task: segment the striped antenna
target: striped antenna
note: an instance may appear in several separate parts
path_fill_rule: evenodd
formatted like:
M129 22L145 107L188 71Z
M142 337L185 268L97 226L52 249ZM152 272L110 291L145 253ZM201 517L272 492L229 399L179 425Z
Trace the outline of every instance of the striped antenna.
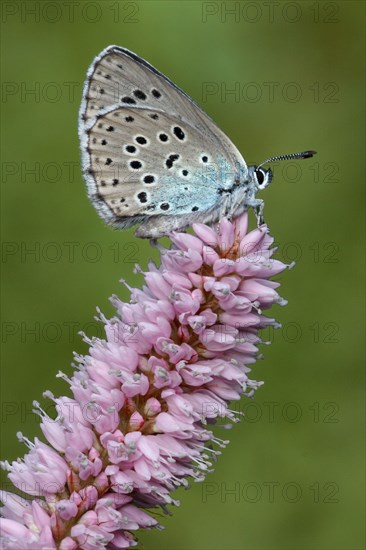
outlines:
M297 159L304 159L313 157L316 153L316 151L311 150L307 151L289 154L271 157L260 164L257 168L258 169L262 166L270 162Z

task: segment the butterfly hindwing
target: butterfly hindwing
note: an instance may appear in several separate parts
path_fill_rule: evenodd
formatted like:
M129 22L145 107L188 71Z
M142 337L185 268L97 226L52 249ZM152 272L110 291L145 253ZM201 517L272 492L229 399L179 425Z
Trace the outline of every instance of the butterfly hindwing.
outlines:
M161 111L137 107L119 107L96 117L93 125L86 131L87 163L85 167L85 176L89 183L90 198L98 204L102 202L108 209L108 221L115 225L128 225L137 222L133 219L153 216L188 215L195 212L203 212L214 207L220 198L220 190L231 183L235 177L235 167L230 165L217 147L216 142L203 137L197 129L191 126L185 121Z

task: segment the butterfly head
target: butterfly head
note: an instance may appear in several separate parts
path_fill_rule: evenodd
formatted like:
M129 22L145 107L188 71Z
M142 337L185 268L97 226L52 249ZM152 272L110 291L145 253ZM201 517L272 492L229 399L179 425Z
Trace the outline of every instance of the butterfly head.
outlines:
M256 165L252 167L255 176L257 188L261 190L267 187L273 178L273 173L271 169L267 169L263 168L264 165L270 162L280 161L284 160L301 159L311 158L317 152L312 150L299 153L295 153L284 155L277 156L267 159L259 165L257 167Z

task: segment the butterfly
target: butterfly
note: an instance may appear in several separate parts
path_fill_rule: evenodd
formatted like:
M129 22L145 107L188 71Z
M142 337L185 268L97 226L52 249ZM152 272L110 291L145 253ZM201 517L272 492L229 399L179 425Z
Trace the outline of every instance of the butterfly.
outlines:
M141 57L122 47L109 46L94 59L87 73L79 115L79 134L81 145L83 175L87 185L88 195L101 217L114 228L127 228L136 224L140 224L135 234L139 237L155 239L177 230L182 230L196 222L213 224L223 217L234 218L251 207L255 210L259 226L263 221L263 200L256 198L257 192L267 186L272 178L272 171L262 166L273 160L310 157L316 152L310 151L271 158L257 166L248 166L238 149L209 116L180 88Z

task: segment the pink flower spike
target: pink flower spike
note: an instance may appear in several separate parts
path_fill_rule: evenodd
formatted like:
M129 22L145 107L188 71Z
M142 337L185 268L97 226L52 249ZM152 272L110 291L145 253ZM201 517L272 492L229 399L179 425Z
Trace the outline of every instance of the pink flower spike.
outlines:
M160 268L151 262L143 275L145 282L143 289L130 289L132 299L126 304L115 296L111 300L117 312L110 320L98 310L98 317L105 327L105 338L86 339L90 349L86 356L75 355L77 366L70 379L63 373L58 374L70 387L74 398L63 396L56 399L50 391L43 394L55 403L57 420L50 418L35 401L34 410L42 418L41 427L49 446L36 439L33 443L20 434L19 439L30 449L22 459L1 463L14 485L29 496L31 500L3 491L0 496L3 503L1 525L2 546L11 550L58 549L62 550L130 548L137 545L137 530L161 527L148 511L179 504L173 493L179 487L188 487L191 480L200 481L211 471L214 461L228 442L215 436L210 428L219 419L226 419L231 425L239 420L241 415L230 408L229 401L252 396L263 383L249 378L251 366L255 363L261 338L260 331L267 326L277 327L275 320L261 313L274 303L284 305L285 301L277 293L279 283L269 279L289 267L273 258L272 240L265 225L248 233L248 214L244 213L232 222L223 218L216 228L194 223L195 235L176 232L171 237L172 247L161 251Z

